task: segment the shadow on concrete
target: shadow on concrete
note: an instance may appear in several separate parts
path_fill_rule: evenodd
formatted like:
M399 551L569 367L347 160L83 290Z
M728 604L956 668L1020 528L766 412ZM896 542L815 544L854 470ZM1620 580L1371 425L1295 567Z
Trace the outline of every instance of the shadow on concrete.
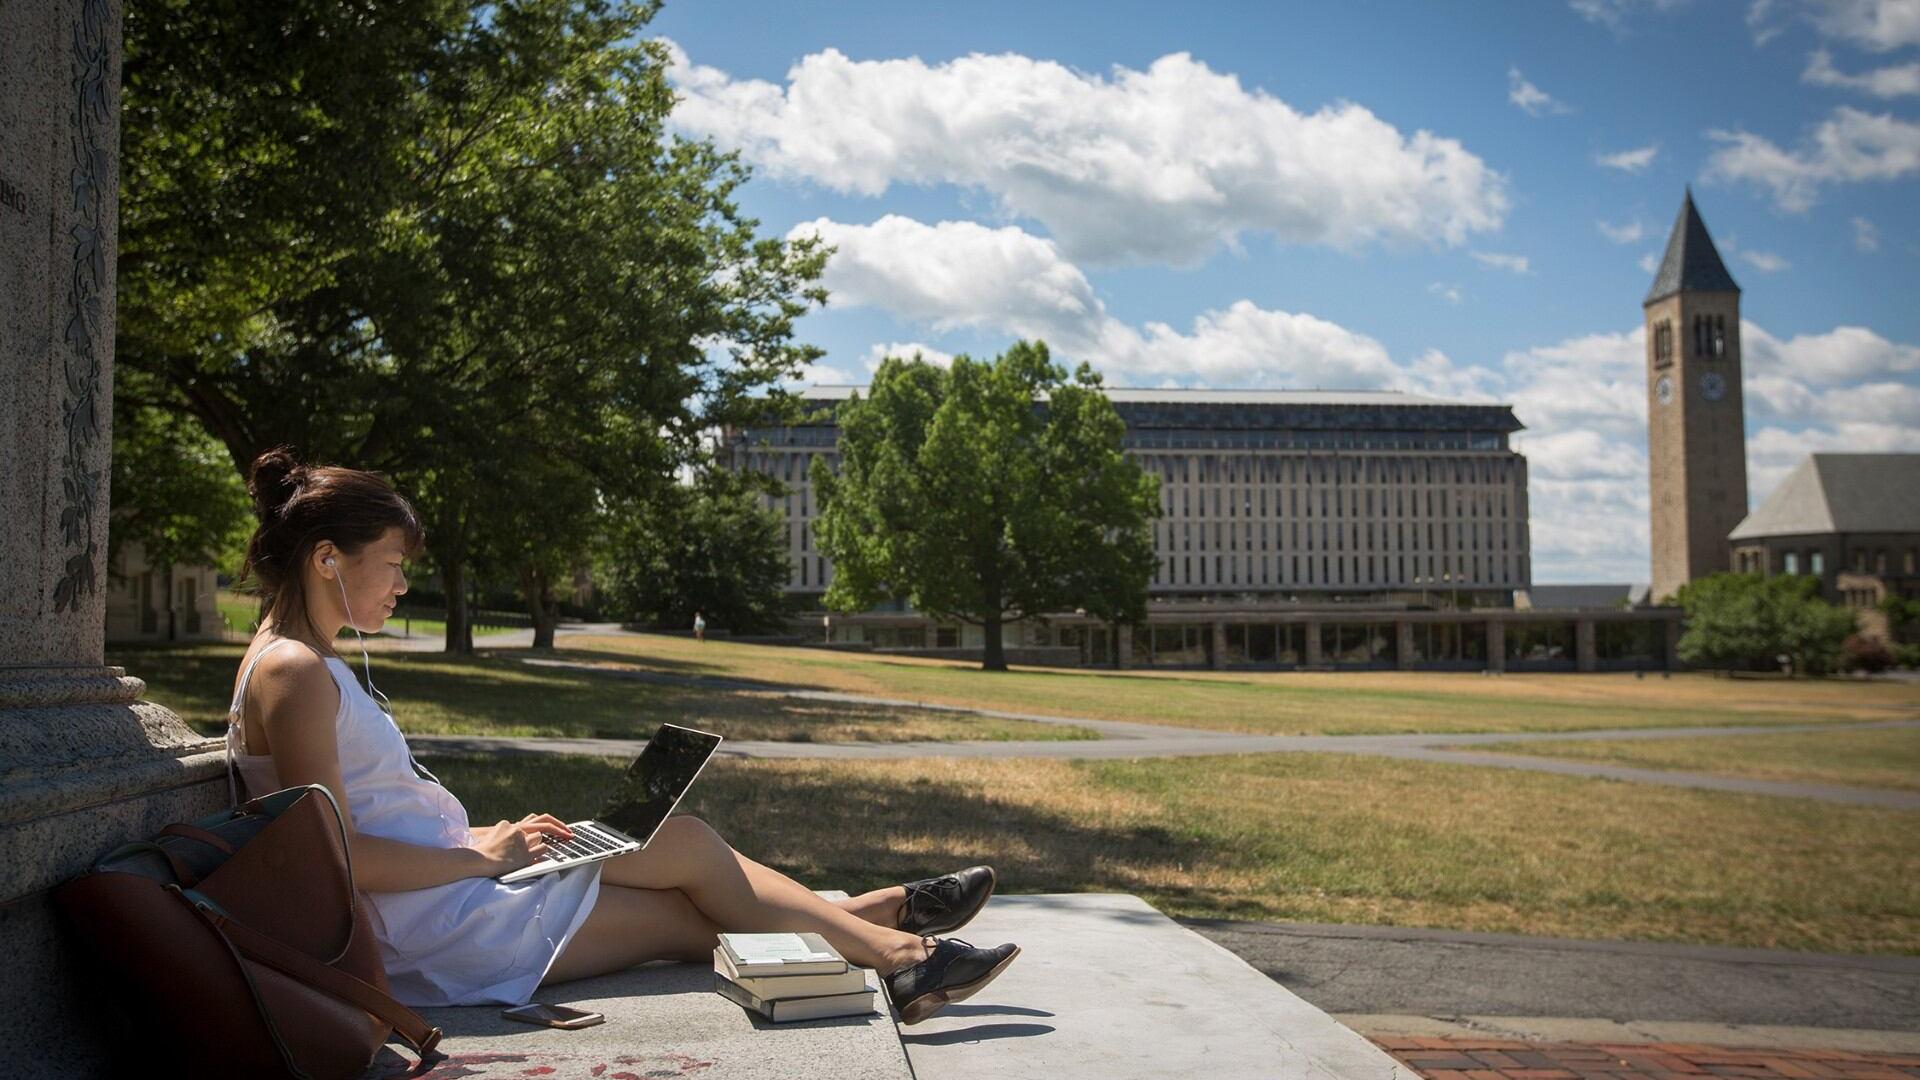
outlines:
M939 1046L1015 1038L1028 1038L1051 1033L1057 1029L1049 1025L1008 1023L1004 1024L985 1024L967 1028L918 1035L902 1033L901 1042L911 1045Z
M1007 1005L984 1005L950 1004L940 1009L940 1015L948 1017L963 1016L998 1015L1010 1015L1040 1017L1055 1017L1055 1013L1044 1010Z

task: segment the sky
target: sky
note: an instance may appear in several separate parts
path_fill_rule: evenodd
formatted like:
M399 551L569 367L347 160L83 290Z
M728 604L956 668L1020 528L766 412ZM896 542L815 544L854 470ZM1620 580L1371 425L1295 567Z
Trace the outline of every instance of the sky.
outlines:
M1643 300L1687 186L1742 292L1749 496L1755 506L1808 452L1920 450L1920 0L1516 0L1504 3L1145 4L1122 0L933 5L669 0L647 30L671 50L677 133L738 151L754 174L738 195L764 235L822 237L836 248L823 277L830 303L799 321L798 336L827 350L807 381L864 384L883 355L991 357L1017 339L1045 339L1058 361L1091 364L1110 386L1406 390L1460 400L1509 402L1525 428L1514 441L1529 462L1534 580L1544 583L1649 579Z

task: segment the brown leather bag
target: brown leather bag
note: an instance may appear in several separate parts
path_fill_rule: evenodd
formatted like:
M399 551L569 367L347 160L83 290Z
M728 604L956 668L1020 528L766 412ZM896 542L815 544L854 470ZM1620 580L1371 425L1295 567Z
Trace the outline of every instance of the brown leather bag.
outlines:
M140 1033L139 1055L150 1069L166 1058L191 1075L350 1080L360 1076L394 1033L426 1060L442 1033L391 996L363 898L354 888L343 820L334 797L323 784L276 791L192 823L170 824L151 840L124 845L103 856L91 870L57 887L51 896L77 944Z

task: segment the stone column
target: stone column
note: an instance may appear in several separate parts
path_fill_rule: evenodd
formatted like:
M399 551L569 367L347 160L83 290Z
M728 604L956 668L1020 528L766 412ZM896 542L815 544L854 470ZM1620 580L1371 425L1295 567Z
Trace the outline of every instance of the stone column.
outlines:
M1411 621L1402 619L1395 624L1397 669L1404 671L1414 670L1415 665L1413 657L1415 641L1413 625Z
M200 737L166 709L139 700L145 684L103 663L117 213L121 0L0 0L0 294L6 301L0 316L0 853L0 950L9 965L0 985L0 1033L14 1077L107 1076L113 1015L97 1001L97 988L76 983L76 960L48 902L48 891L121 842L148 836L169 822L203 816L227 801L219 742Z
M1309 621L1305 624L1304 635L1304 667L1315 668L1323 665L1323 657L1321 635L1321 624L1316 621Z
M1223 669L1227 644L1225 623L1218 621L1213 621L1210 628L1212 647L1210 651L1210 669Z
M1678 652L1678 645L1683 632L1683 619L1676 617L1665 619L1664 650L1664 669L1668 671L1679 671L1682 667Z
M1116 623L1114 640L1116 664L1118 668L1125 669L1133 666L1132 645L1132 625L1127 623Z
M1575 622L1576 667L1579 672L1592 672L1597 670L1596 630L1594 619L1580 619Z
M1497 618L1489 618L1486 623L1487 665L1486 670L1503 673L1506 669L1505 644L1505 621Z

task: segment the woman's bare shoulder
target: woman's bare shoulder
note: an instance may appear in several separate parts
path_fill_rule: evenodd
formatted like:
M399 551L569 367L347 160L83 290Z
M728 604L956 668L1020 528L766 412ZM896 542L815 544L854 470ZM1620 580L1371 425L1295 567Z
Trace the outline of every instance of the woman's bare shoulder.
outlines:
M258 689L266 698L284 698L291 695L304 696L318 692L324 687L333 688L337 692L323 656L311 646L301 641L286 638L288 643L277 647L261 646L271 650L258 657L249 686Z

